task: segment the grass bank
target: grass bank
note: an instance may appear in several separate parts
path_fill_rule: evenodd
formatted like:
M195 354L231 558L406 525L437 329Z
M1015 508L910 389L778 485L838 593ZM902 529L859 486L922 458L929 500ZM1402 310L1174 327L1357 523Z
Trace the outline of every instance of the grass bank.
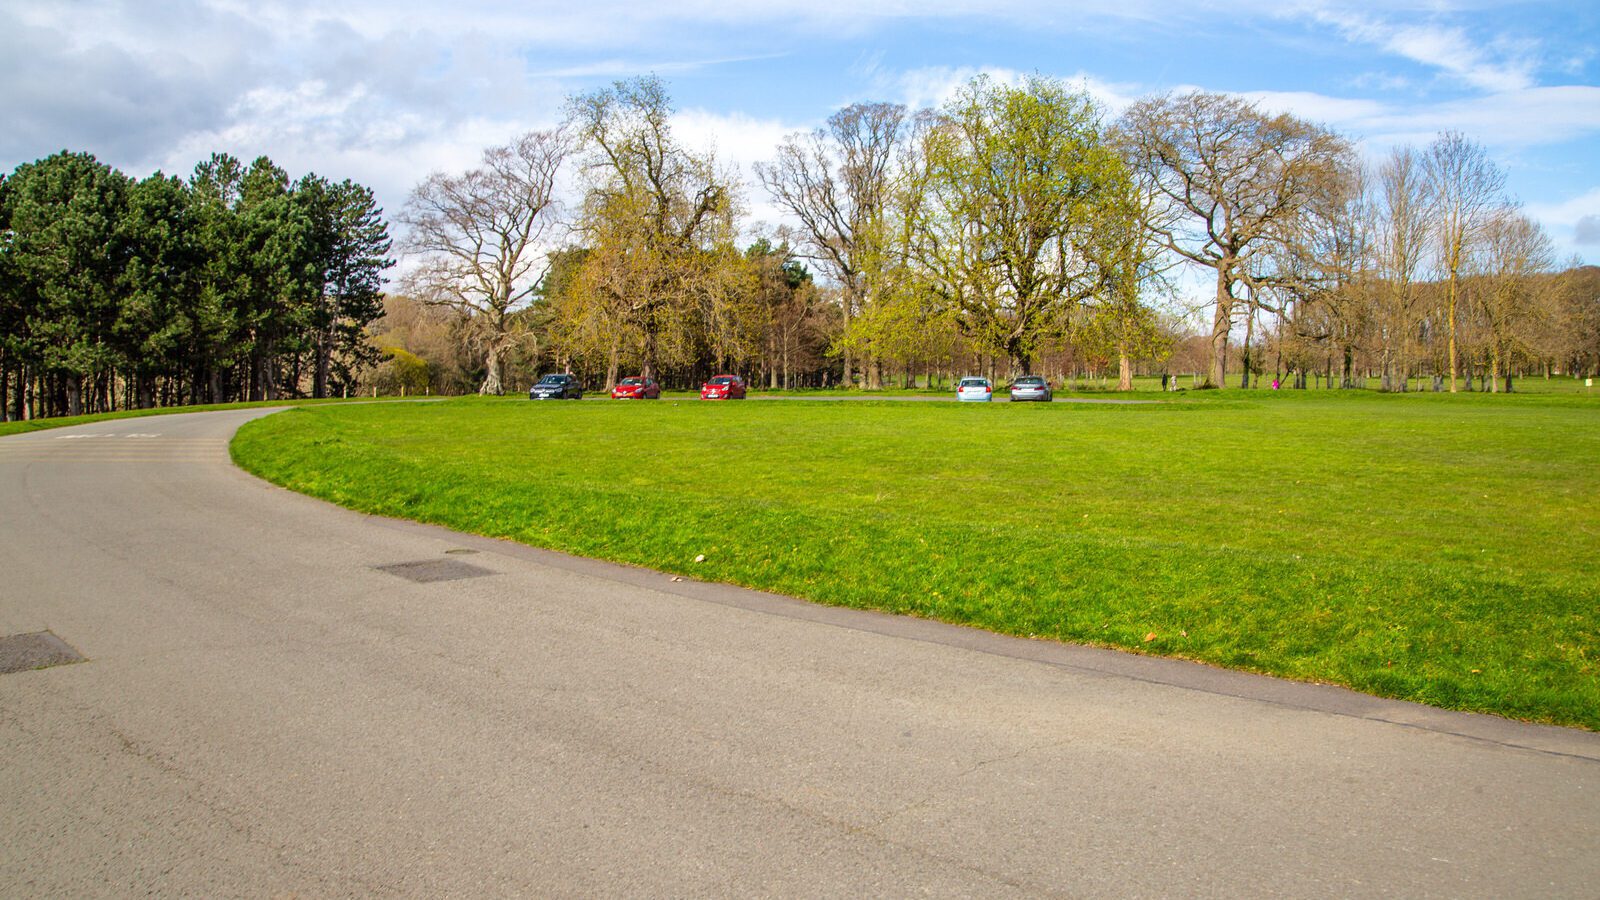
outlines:
M1234 391L1139 406L801 402L536 404L518 400L304 408L248 424L234 441L235 460L270 481L357 509L839 604L930 617L1020 635L1114 646L1311 680L1448 707L1600 729L1600 404L1582 396L1460 396Z

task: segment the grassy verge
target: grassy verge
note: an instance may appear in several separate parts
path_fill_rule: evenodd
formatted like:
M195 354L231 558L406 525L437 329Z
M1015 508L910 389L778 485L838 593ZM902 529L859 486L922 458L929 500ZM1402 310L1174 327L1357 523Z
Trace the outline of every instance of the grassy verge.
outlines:
M329 398L316 400L301 399L257 401L127 410L87 415L44 418L19 421L0 422L0 437L8 435L103 421L216 410L346 403L373 403L373 398L356 399Z
M1575 396L1396 397L1342 392L1210 392L1201 399L1139 406L874 403L521 403L483 401L308 408L250 423L234 442L236 461L269 480L360 510L421 520L551 548L848 605L942 619L1014 634L1114 646L1317 681L1454 708L1600 729L1600 476L1600 404Z

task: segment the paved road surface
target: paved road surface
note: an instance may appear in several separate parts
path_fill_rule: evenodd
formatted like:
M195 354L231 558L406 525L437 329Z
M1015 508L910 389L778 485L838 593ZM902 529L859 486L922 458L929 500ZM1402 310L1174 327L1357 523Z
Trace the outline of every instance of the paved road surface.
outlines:
M657 895L1479 896L1600 896L1600 734L1524 726L1160 660L1002 638L926 622L830 609L356 515L262 484L228 465L225 441L253 411L112 422L0 439L0 636L50 630L89 661L0 677L0 896ZM472 574L422 583L401 576Z

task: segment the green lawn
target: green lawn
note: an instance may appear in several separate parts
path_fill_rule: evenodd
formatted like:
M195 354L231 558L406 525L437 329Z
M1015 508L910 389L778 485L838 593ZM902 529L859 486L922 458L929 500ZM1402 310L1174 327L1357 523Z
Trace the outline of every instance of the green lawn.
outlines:
M1600 729L1600 401L1579 395L1380 395L1362 392L1228 391L1139 406L838 402L531 403L519 400L303 408L250 423L234 442L235 460L265 478L354 508L843 605L876 608L1030 636L1115 646L1319 681L1443 706Z

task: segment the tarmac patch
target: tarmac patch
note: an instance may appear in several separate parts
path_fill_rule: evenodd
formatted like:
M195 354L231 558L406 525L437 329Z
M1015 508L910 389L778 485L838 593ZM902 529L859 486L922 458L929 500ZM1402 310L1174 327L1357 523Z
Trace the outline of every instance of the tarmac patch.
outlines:
M0 637L0 674L34 670L85 661L84 657L54 634L48 631L37 632Z
M428 583L459 580L496 574L494 571L454 559L435 559L378 566L372 567L378 571L385 572L418 583Z

